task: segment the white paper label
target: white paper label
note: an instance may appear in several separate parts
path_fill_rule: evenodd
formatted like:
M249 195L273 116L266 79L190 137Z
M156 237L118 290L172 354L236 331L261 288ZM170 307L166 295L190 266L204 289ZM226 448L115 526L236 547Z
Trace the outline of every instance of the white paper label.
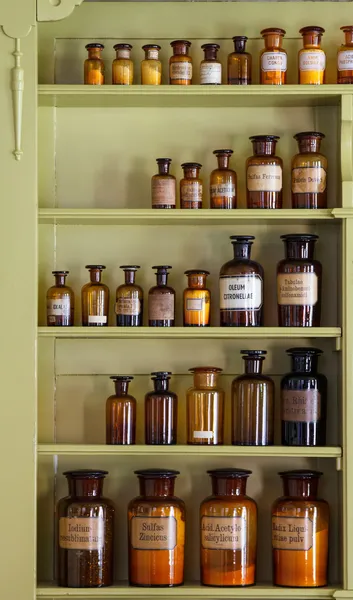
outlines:
M214 435L215 434L211 431L195 431L193 432L193 436L195 439L199 439L203 438L208 439L213 439Z
M302 52L299 57L299 71L324 71L326 66L326 57L324 51L319 51L313 52L309 50Z
M248 165L246 177L247 177L247 190L251 192L258 191L278 192L282 190L282 168L278 165Z
M107 316L99 315L89 315L88 318L88 323L97 324L103 324L107 323Z
M62 299L56 299L58 300L50 299L47 300L47 316L61 316L70 317L70 298L64 298Z
M351 70L353 70L353 51L340 51L338 54L337 61L338 71Z
M170 80L192 80L192 64L188 62L182 61L184 62L175 62L170 65Z
M201 63L200 70L200 84L221 84L222 80L222 68L220 63L215 62L213 63L211 62Z
M285 72L287 69L287 57L286 53L282 52L275 53L271 52L265 52L261 58L261 68L263 72L278 71Z
M235 197L236 194L235 189L235 185L230 183L227 183L223 184L219 184L211 185L210 188L210 192L211 198L220 197L224 197L231 198Z
M251 275L228 276L220 278L220 310L257 310L261 308L263 301L263 282L261 277L256 274L249 274Z
M202 311L204 308L204 301L201 297L200 299L187 299L186 302L186 311Z

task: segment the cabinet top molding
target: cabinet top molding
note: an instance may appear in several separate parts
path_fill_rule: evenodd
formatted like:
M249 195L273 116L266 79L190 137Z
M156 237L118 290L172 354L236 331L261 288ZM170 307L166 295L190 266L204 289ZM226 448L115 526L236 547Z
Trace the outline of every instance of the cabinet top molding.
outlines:
M57 21L62 20L69 16L74 10L78 6L82 4L83 0L37 0L37 21L40 22Z
M9 0L0 3L0 24L5 35L13 39L23 38L28 36L32 28L36 23L36 0L26 0L26 3L21 0Z

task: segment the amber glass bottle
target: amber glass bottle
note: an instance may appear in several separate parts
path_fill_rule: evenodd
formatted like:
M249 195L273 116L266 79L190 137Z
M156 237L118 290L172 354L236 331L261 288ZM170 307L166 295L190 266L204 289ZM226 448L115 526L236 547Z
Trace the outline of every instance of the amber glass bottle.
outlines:
M48 289L46 298L47 308L47 326L74 326L74 305L75 301L73 289L66 285L66 278L70 271L53 271L52 273L55 278L55 285Z
M201 583L204 585L225 587L230 586L247 586L255 584L257 540L257 506L254 500L246 495L246 483L251 471L240 469L225 468L227 469L216 469L208 471L212 481L212 494L203 501L200 509L201 525Z
M329 522L329 507L326 501L317 497L319 478L323 473L315 471L298 470L279 473L283 480L284 496L275 501L272 510L273 581L275 585L287 587L321 587L327 585Z
M151 269L156 269L157 285L152 287L149 291L148 302L148 310L149 326L158 327L170 327L175 325L175 292L173 288L167 285L169 270L173 267L169 266L155 266Z
M82 326L108 326L109 301L109 288L104 284L101 281L102 270L106 268L104 265L87 265L86 267L90 273L90 281L88 284L84 285L81 291L82 309Z
M183 163L181 166L184 172L184 176L180 181L180 200L181 208L186 209L202 209L203 191L203 186L202 181L199 176L202 165L198 163Z
M176 178L168 172L169 170L172 159L168 158L157 158L156 160L158 167L158 173L152 177L151 184L152 208L161 209L176 209Z
M263 325L263 295L264 273L262 266L251 259L251 248L255 236L231 236L230 238L233 245L234 258L223 265L220 271L220 326L259 326Z
M185 512L185 506L183 501L174 496L175 480L180 471L160 469L148 469L134 472L139 477L140 495L130 502L128 508L129 566L129 583L134 586L151 587L172 587L182 585L184 581Z
M282 178L283 164L282 159L275 155L277 142L281 138L271 135L257 135L250 137L253 147L253 156L249 157L246 162L247 208L276 209L282 208Z
M211 295L210 291L206 287L206 279L209 274L208 271L195 269L195 270L184 271L188 278L188 288L184 289L183 300L183 305L184 309L183 314L184 317L183 322L184 326L189 327L206 327L210 325L210 317Z
M145 443L149 445L171 445L177 443L177 427L178 405L178 399L177 395L169 390L169 383L171 372L153 372L151 374L154 385L154 391L147 393L145 397Z
M113 46L116 53L116 57L113 62L112 67L112 83L116 85L133 85L134 67L133 62L131 59L131 55L132 45L124 43L120 43Z
M285 30L277 28L268 28L261 31L261 34L264 39L265 47L261 52L260 59L260 83L268 85L281 85L286 84L287 68L287 52L282 48L283 38L286 33Z
M223 390L218 385L218 376L222 369L214 367L196 367L188 370L194 375L194 386L187 391L187 444L212 445L219 445L223 444L224 432L224 405L225 395Z
M327 378L318 372L318 358L323 352L315 348L290 348L287 352L291 357L292 372L284 376L281 382L281 411L282 433L282 444L289 446L324 446L326 442L326 417L327 395Z
M60 500L57 507L58 573L58 585L63 587L80 588L89 588L109 586L113 584L113 569L114 559L113 555L114 521L115 508L113 503L108 499L102 496L104 479L108 471L76 470L63 473L68 479L69 495Z
M298 143L299 149L299 153L292 158L292 208L320 209L327 207L327 158L320 153L321 140L325 138L324 134L317 132L302 132L294 136Z
M248 39L246 36L233 36L234 52L229 54L227 64L228 67L227 72L227 78L228 84L235 85L247 85L251 84L252 78L252 59L251 55L245 51L246 43Z
M235 209L237 206L237 173L229 168L229 160L233 153L233 151L229 149L222 149L212 152L217 156L218 164L218 168L212 171L210 177L210 200L211 208L220 209Z
M115 376L109 377L115 382L115 395L110 396L106 402L106 444L119 445L130 445L135 444L136 422L136 399L128 393L129 384L134 378L130 376Z
M143 326L143 291L141 287L135 284L135 278L136 272L140 267L136 265L124 265L120 267L124 272L125 276L125 283L117 288L116 293L116 305L115 309L116 313L116 322L117 326Z
M344 26L340 28L344 33L345 39L344 44L340 46L337 56L337 84L349 84L353 83L353 26Z
M105 67L104 62L101 57L101 53L104 48L104 45L99 43L92 43L85 46L88 51L88 57L84 63L84 83L91 85L103 85L105 82Z
M315 26L310 26L300 29L299 33L303 35L303 47L299 52L299 84L325 84L326 56L320 45L322 36L325 31L323 28Z
M262 350L241 350L245 364L245 373L232 381L232 444L237 445L267 446L274 444L274 384L272 379L262 374L262 365L267 352Z
M162 48L158 45L154 44L149 44L142 47L145 53L145 59L141 63L141 85L160 85L162 76L162 64L159 58L159 52Z
M286 258L277 264L277 294L279 326L294 327L319 327L321 314L321 291L322 267L319 261L314 260L314 249L318 236L310 234L288 234L280 237L285 242Z
M169 83L173 85L191 85L193 70L192 59L188 54L191 42L184 40L177 40L170 43L173 49L173 54L170 58L169 63Z
M218 44L209 43L207 44L203 44L201 47L204 52L204 58L200 65L200 85L220 85L222 82L222 67L221 62L217 60L217 54L220 47Z

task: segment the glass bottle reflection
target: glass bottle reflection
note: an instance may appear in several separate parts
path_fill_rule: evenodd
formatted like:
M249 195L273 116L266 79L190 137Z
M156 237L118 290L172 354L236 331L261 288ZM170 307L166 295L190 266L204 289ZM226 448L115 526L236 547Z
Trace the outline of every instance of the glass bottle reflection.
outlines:
M115 395L111 395L106 402L106 444L121 445L130 445L135 444L136 430L136 399L128 393L129 389L129 384L134 378L130 376L120 376L116 375L109 378L115 382Z
M145 397L145 443L149 445L162 445L164 444L169 445L177 443L177 428L178 406L178 399L177 395L169 390L169 384L171 372L153 372L151 374L154 385L154 391L147 393Z
M86 267L90 273L90 282L83 286L81 293L82 307L82 326L108 326L109 301L109 288L101 282L101 278L102 272L106 267L102 265L87 265Z
M136 265L124 265L119 267L124 271L125 279L125 283L117 288L116 293L116 304L115 308L116 314L116 325L131 327L143 325L143 289L135 283L136 271L141 268Z
M213 367L196 367L188 370L194 374L194 386L187 391L187 444L214 445L218 445L223 444L224 432L224 391L218 385L218 376L222 369Z

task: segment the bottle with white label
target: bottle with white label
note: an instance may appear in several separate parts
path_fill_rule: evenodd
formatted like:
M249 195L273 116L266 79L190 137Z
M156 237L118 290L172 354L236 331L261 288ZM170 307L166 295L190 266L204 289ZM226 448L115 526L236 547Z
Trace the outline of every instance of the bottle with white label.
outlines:
M124 265L119 267L124 271L125 279L125 283L117 288L116 293L116 303L115 307L116 317L116 326L134 327L143 325L143 289L135 283L135 279L136 273L140 267L136 265Z
M327 378L322 374L318 373L318 359L322 351L315 348L298 348L290 348L287 352L291 357L292 372L285 375L281 382L281 414L282 444L288 446L324 446L326 442L326 416L327 394Z
M152 209L176 209L176 179L173 175L169 173L170 165L173 159L167 158L157 158L156 160L158 167L158 173L152 177L151 184Z
M75 299L73 290L68 286L66 284L66 278L70 271L53 271L52 273L55 278L55 285L48 289L46 298L47 308L47 326L74 326L74 307Z
M237 206L237 176L235 171L229 168L229 161L234 151L230 149L220 149L213 152L217 157L218 168L212 171L210 177L210 208L219 209L235 209Z
M129 559L129 584L133 586L146 587L173 587L182 585L184 581L185 514L185 503L174 495L175 481L179 471L154 468L135 471L139 479L140 495L132 500L128 507L128 537Z
M82 326L108 326L109 304L109 288L104 284L101 281L102 272L106 267L102 265L87 265L86 267L90 273L90 282L83 286L81 293L82 315Z
M159 58L159 52L162 48L156 44L147 44L142 47L145 53L145 59L141 63L141 85L160 85L162 76L162 64Z
M202 44L201 48L204 52L204 60L201 61L200 68L200 85L220 85L222 82L222 66L221 62L217 60L217 54L220 47L218 44L212 43Z
M349 26L344 26L340 28L344 33L345 37L345 43L339 47L337 57L337 84L349 84L353 83L353 26L351 25Z
M282 209L283 170L283 164L282 159L275 154L277 142L280 138L274 135L256 135L249 138L253 146L253 156L249 157L246 162L246 178L247 200L247 208L274 209Z
M320 153L320 148L321 142L326 136L319 132L300 132L293 137L298 141L299 153L294 156L292 160L291 171L291 188L292 208L319 209L327 208L327 169L328 163L326 157Z
M154 372L150 374L154 385L154 390L145 394L145 444L150 445L172 445L177 443L178 398L176 394L169 390L169 383L172 373L170 372Z
M299 84L306 84L317 85L325 83L326 55L324 51L321 48L321 40L322 36L325 31L322 27L316 26L308 26L300 29L299 33L303 36L303 47L299 52L298 60L299 64Z
M207 497L201 504L200 511L201 563L201 584L220 587L243 586L255 585L256 580L257 524L257 506L255 501L246 494L247 479L252 472L248 470L231 468L222 468L208 471L212 481L212 495Z
M327 586L329 531L329 507L326 501L318 497L318 482L323 473L316 471L298 470L279 473L283 482L283 496L277 499L272 508L272 546L273 568L273 584L279 586L305 588L313 588Z
M225 395L223 389L218 386L218 377L222 369L214 367L196 367L188 370L194 375L194 386L187 391L187 443L199 445L219 445L223 444L224 438L224 407Z
M184 174L184 175L180 182L180 207L183 209L202 209L203 193L203 184L199 176L202 167L201 163L191 162L181 164Z
M261 34L264 39L265 47L261 52L260 57L260 83L267 85L282 85L286 84L287 70L287 54L282 45L286 31L279 28L268 28L261 31Z
M185 271L185 274L188 278L188 287L184 290L183 297L183 318L184 327L208 327L210 323L211 297L211 293L206 287L206 279L209 274L208 271L197 269Z
M148 312L149 326L154 327L171 327L175 325L175 290L171 287L167 285L169 272L169 270L173 267L165 265L158 266L154 266L151 268L156 270L157 285L152 287L149 291L148 300Z
M124 43L119 43L114 46L114 50L116 51L116 57L113 62L112 67L112 84L117 85L133 85L134 67L133 62L131 58L132 45Z
M223 265L220 271L220 326L239 326L250 327L263 325L263 300L264 272L262 266L251 259L251 247L255 238L252 236L231 236L230 238L233 245L234 258Z
M250 85L252 81L252 58L251 54L245 51L246 45L248 38L245 36L233 36L234 51L228 55L227 66L227 82L231 85Z
M114 526L115 510L113 502L102 495L104 479L108 473L107 471L81 469L83 470L68 471L64 473L68 481L69 495L59 501L57 509L57 538L58 559L57 582L59 586L73 588L98 588L113 585L114 553Z
M279 327L319 327L321 315L321 300L322 266L320 262L314 259L314 248L319 236L312 234L288 234L280 237L284 241L286 258L277 264L277 289L278 321Z
M191 46L191 42L186 40L176 40L170 43L173 49L173 54L169 60L169 83L172 85L192 85L192 80L193 70L192 59L189 55L189 49Z

